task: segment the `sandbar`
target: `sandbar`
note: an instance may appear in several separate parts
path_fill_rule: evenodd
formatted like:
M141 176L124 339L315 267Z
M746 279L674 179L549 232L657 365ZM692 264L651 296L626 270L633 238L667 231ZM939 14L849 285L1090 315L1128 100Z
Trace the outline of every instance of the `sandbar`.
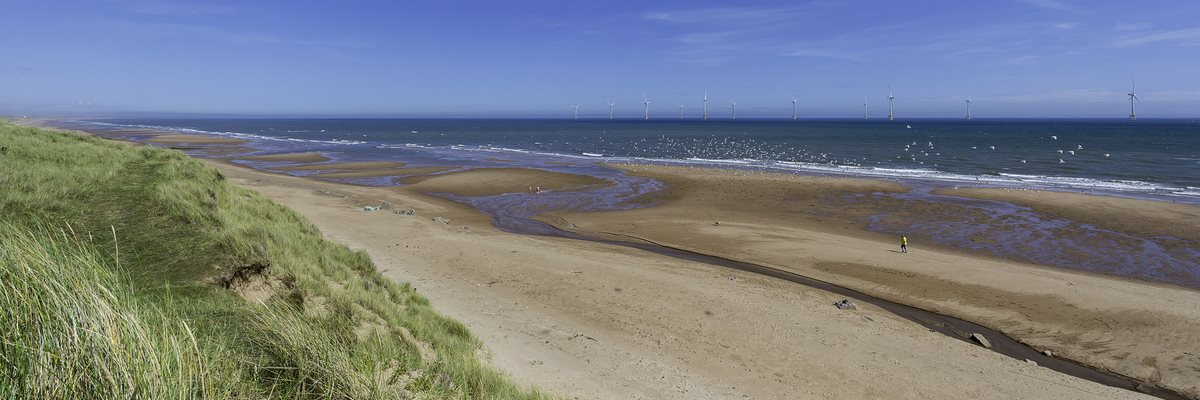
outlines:
M329 161L330 159L318 152L304 152L302 153L287 153L255 156L237 157L234 159L241 160L253 161L276 162L314 163Z
M517 193L528 192L531 188L545 190L576 190L603 185L610 185L611 181L587 176L524 168L479 168L465 171L434 175L427 175L400 179L401 183L409 184L409 189L427 193L447 193L455 195L472 197L497 195L507 193Z
M173 144L177 143L184 144L227 144L234 145L247 143L248 141L243 139L203 135L173 134L160 134L146 141L156 143Z

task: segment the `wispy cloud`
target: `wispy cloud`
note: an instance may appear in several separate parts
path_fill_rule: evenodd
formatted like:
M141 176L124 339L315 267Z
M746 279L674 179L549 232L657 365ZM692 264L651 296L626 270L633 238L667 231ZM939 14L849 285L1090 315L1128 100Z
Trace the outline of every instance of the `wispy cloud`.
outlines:
M643 19L654 21L681 23L716 24L754 24L779 21L789 19L797 9L793 8L710 8L706 9L650 12L642 15Z
M1063 1L1055 0L1022 0L1022 2L1038 7L1048 9L1068 11L1072 11L1076 9L1076 7Z
M700 45L717 45L730 43L736 38L744 33L740 31L715 31L711 32L697 32L678 35L670 39L685 44Z
M266 45L337 48L347 49L358 48L371 48L375 46L369 43L343 39L327 39L291 38L269 33L250 31L241 31L212 26L174 23L148 23L139 25L141 29L150 31L157 35L174 36L185 36L238 45Z
M666 35L667 40L674 43L674 47L664 50L678 60L708 65L718 64L734 59L743 54L770 52L782 43L772 35L789 27L785 22L793 20L800 15L798 8L727 7L690 10L660 11L646 13L639 16L641 20L657 25L660 29L676 31L674 35Z
M1074 29L1078 27L1078 24L1073 22L1066 22L1062 23L1058 23L1053 25L1054 28L1060 30L1070 30Z
M1027 103L1050 102L1064 102L1101 103L1123 98L1124 94L1120 92L1084 89L1070 89L1068 90L1045 91L977 96L982 100L999 103Z
M837 59L851 61L858 61L863 58L861 54L837 49L821 48L791 48L783 51L778 55L790 57L809 57Z
M111 0L117 4L135 13L165 16L194 16L227 14L237 12L236 6L199 2L192 2L169 0Z
M1120 47L1124 47L1139 46L1153 43L1166 42L1171 42L1181 45L1200 45L1200 27L1193 28L1181 29L1134 36L1128 36L1118 39L1112 43L1113 46Z
M1125 23L1119 22L1114 25L1113 29L1120 32L1125 32L1143 30L1150 29L1152 26L1148 23Z
M882 26L873 26L852 32L834 33L819 36L805 35L803 40L797 41L796 36L787 34L801 21L817 8L833 6L813 3L807 3L805 7L771 8L742 7L738 8L711 8L694 10L650 12L640 16L643 20L685 32L670 37L678 46L666 52L671 55L684 57L685 61L716 64L748 54L788 57L806 57L853 61L861 61L864 57L862 50L866 44L911 25L907 23Z

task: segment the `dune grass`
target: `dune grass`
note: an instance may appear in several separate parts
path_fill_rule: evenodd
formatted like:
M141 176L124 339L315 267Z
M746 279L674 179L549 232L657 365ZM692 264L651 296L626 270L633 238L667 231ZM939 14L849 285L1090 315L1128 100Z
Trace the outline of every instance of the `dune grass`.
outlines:
M0 197L0 366L0 398L443 398L476 399L551 398L548 394L516 385L476 356L480 344L461 323L443 317L409 285L383 279L366 255L323 239L318 230L295 212L227 182L217 171L178 152L108 141L76 133L0 124Z

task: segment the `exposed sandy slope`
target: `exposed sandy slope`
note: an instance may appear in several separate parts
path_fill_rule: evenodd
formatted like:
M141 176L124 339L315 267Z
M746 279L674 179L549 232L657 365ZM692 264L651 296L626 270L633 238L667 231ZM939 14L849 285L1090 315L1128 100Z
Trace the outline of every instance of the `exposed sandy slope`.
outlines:
M936 311L996 328L1039 348L1189 393L1194 398L1200 394L1200 291L1031 265L926 248L913 241L911 254L899 254L897 239L860 230L858 205L846 205L842 193L890 189L887 184L865 181L693 168L636 166L627 169L666 181L672 188L665 205L628 211L558 214L553 223L583 231L646 239L676 247L773 266L856 289L883 298ZM1151 214L1133 229L1148 231L1167 229L1152 226L1158 221L1196 212L1189 208L1165 210L1148 201L1097 206L1092 212L1110 213L1128 209L1131 215ZM1067 196L1061 204L1086 203L1091 200ZM1122 218L1122 224L1137 224L1136 219Z
M258 191L306 215L329 237L367 251L388 277L411 282L442 311L466 324L483 340L495 363L519 380L580 399L822 399L905 398L916 399L1009 398L1052 399L1140 398L1138 394L1072 378L936 334L867 305L856 311L841 311L830 304L839 299L827 293L755 275L662 257L626 248L560 239L521 236L496 232L484 217L463 206L412 192L418 184L406 189L358 187L264 173L223 164L219 166L232 181ZM498 181L487 173L438 179L480 191L526 190L526 180ZM577 186L579 178L533 173L544 188ZM386 210L364 213L362 205L386 202L398 209L416 209L416 216L402 216ZM826 249L847 253L869 253L877 242L852 242ZM971 258L913 254L937 261L942 269L950 262L973 263ZM826 240L818 234L788 231L813 241ZM705 226L690 227L704 237L713 233ZM770 234L739 228L754 239ZM1053 275L1047 275L1045 285L1062 285ZM435 216L451 218L449 225L431 220ZM1125 286L1117 282L1115 294L1121 297Z

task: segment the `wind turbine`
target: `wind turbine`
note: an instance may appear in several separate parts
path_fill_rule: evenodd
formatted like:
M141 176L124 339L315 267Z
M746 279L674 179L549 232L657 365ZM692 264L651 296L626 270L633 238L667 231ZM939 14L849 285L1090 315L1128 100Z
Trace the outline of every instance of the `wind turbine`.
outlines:
M609 119L612 120L613 118L613 110L615 105L616 104L610 101L608 102L607 102L609 110Z
M1130 121L1136 121L1136 117L1135 102L1140 102L1140 99L1136 95L1136 88L1135 81L1131 77L1131 90L1128 94L1131 110L1129 117Z
M971 108L972 100L970 96L969 96L965 99L966 109L966 120L969 120L968 121L972 119Z
M644 112L644 120L648 120L649 118L649 105L651 102L644 94L643 96L645 109Z
M708 100L707 96L707 92L706 90L704 95L703 102L703 120L707 120L708 118L707 105Z
M889 91L888 102L889 100L888 107L889 105L888 112L888 120L893 122L894 118L893 109L894 95L891 87L889 84Z
M868 114L869 106L869 100L866 98L864 98L864 104L863 102L864 110L864 120L869 119L869 112Z
M681 120L684 119L684 105L680 104L682 105L679 105L680 117Z
M732 112L731 117L732 120L736 120L736 102L732 100L731 101L731 108Z
M797 118L797 108L796 110L797 104L797 98L794 96L792 96L792 102L791 100L792 106L792 119L794 122Z
M578 113L580 106L581 105L575 105L571 107L573 110L573 119L577 120L578 118Z

